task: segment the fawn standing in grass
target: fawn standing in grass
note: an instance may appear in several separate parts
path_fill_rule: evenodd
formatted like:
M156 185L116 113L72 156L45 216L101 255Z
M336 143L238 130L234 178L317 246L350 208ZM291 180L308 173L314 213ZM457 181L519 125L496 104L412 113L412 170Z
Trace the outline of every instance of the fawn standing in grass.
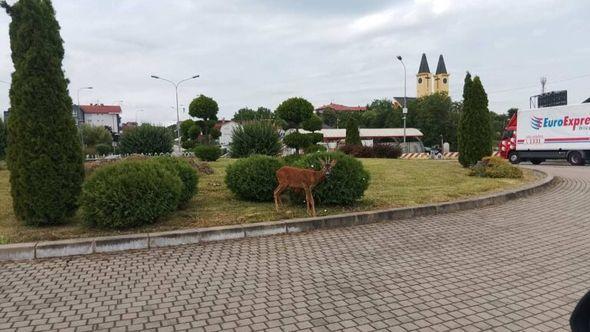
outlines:
M313 198L312 191L316 185L325 179L330 173L332 169L336 164L337 160L320 160L321 170L317 171L309 169L305 169L287 166L281 167L276 173L278 185L274 192L274 199L277 212L282 204L281 195L287 188L301 189L305 192L308 215L316 216L315 203Z

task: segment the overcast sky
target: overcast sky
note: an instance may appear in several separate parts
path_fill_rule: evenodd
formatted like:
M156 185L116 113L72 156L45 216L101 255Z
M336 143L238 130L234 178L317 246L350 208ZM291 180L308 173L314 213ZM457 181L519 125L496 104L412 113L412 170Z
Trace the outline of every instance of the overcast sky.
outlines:
M220 104L220 117L230 118L239 108L264 106L273 109L284 99L295 96L305 97L316 106L332 102L350 105L364 105L375 99L403 95L403 67L394 60L397 54L404 56L408 70L408 96L415 96L415 78L421 54L427 54L431 70L435 71L438 54L444 54L448 71L451 75L451 98L461 100L462 81L467 70L481 77L490 99L490 110L501 113L511 107L527 107L530 96L540 92L539 77L548 76L548 90L568 89L570 103L578 103L590 96L590 23L587 16L590 11L590 0L403 0L395 1L373 0L180 0L166 1L144 0L53 0L67 50L63 68L71 82L70 92L75 103L77 88L92 85L94 90L80 92L80 103L123 104L123 121L133 121L137 115L140 121L166 124L175 122L174 91L171 85L150 78L151 73L177 81L199 73L201 77L180 87L180 104L187 105L201 93L212 97ZM0 80L9 81L12 70L8 34L9 16L0 13ZM0 109L8 108L8 85L0 83Z

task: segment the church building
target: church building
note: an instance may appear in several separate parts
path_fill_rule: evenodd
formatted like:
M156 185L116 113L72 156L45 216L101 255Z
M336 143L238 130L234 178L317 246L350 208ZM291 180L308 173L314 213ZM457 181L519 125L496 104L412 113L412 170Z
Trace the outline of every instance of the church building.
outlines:
M422 54L420 65L417 76L417 98L419 98L430 95L434 93L443 93L449 94L449 75L447 72L444 60L443 55L439 56L438 64L436 69L436 73L433 75L430 71L427 59L425 54Z

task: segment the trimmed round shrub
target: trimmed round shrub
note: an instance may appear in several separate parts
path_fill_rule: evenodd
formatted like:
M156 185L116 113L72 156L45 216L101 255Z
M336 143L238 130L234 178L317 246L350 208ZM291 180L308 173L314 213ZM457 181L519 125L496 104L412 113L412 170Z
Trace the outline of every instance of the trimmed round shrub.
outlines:
M309 138L310 143L312 144L316 144L322 142L324 138L324 135L321 133L310 133L306 134Z
M193 167L184 159L173 157L158 157L153 159L154 161L159 163L165 167L171 172L175 174L179 177L183 184L179 200L179 207L190 201L197 191L198 177L197 173Z
M84 184L80 201L83 219L91 225L103 228L121 229L154 223L157 219L174 211L178 205L183 186L179 177L160 163L151 161L125 161L106 166L95 171Z
M108 155L112 153L113 152L113 148L111 145L105 144L97 144L95 148L98 155Z
M471 167L469 176L474 176L492 178L522 178L523 174L521 169L510 164L504 159L500 157L485 157L475 165Z
M226 174L225 181L228 187L235 195L241 199L251 201L273 201L273 193L278 184L276 177L276 171L284 165L279 159L268 156L254 156L238 160L226 169Z
M198 145L194 150L195 155L203 161L214 161L218 160L221 156L222 152L220 147L215 145Z
M290 148L296 149L297 150L302 149L311 145L312 144L311 139L311 137L307 134L305 134L297 132L293 132L286 135L283 140L283 143Z
M328 158L338 161L329 176L322 182L317 185L313 191L314 197L317 203L324 204L347 205L352 204L362 197L369 184L370 175L364 168L360 161L352 157L339 152L320 152L303 156L301 160L295 165L305 168L310 168L318 170L321 168L320 160L324 160Z
M230 145L230 153L233 158L242 158L254 155L263 155L276 156L281 152L282 148L278 132L274 125L269 121L257 121L253 122L249 122L235 128L232 134L232 141Z

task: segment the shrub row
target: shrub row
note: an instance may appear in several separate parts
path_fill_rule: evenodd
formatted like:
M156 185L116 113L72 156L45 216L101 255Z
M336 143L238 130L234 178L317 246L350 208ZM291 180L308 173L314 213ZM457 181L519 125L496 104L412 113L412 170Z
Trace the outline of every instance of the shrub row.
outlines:
M400 157L402 153L401 149L398 145L386 144L376 144L372 146L354 145L345 145L339 148L339 152L340 151L346 154L351 155L358 158L383 158L396 159Z
M161 157L148 160L127 160L102 167L93 172L84 184L80 201L83 219L89 224L97 227L121 229L153 223L159 218L172 212L180 206L190 200L195 193L198 179L195 171L186 161L170 157Z
M255 156L239 160L229 166L226 172L226 183L228 187L238 198L253 201L272 201L274 190L277 186L276 171L286 163L295 165L297 167L320 170L320 161L329 158L337 162L330 175L314 189L314 198L318 204L337 204L344 205L351 204L362 197L369 184L369 174L364 168L361 162L352 157L336 152L319 152L296 158L290 158L284 162L276 158L265 156ZM299 202L304 201L298 192L291 195L293 201Z

